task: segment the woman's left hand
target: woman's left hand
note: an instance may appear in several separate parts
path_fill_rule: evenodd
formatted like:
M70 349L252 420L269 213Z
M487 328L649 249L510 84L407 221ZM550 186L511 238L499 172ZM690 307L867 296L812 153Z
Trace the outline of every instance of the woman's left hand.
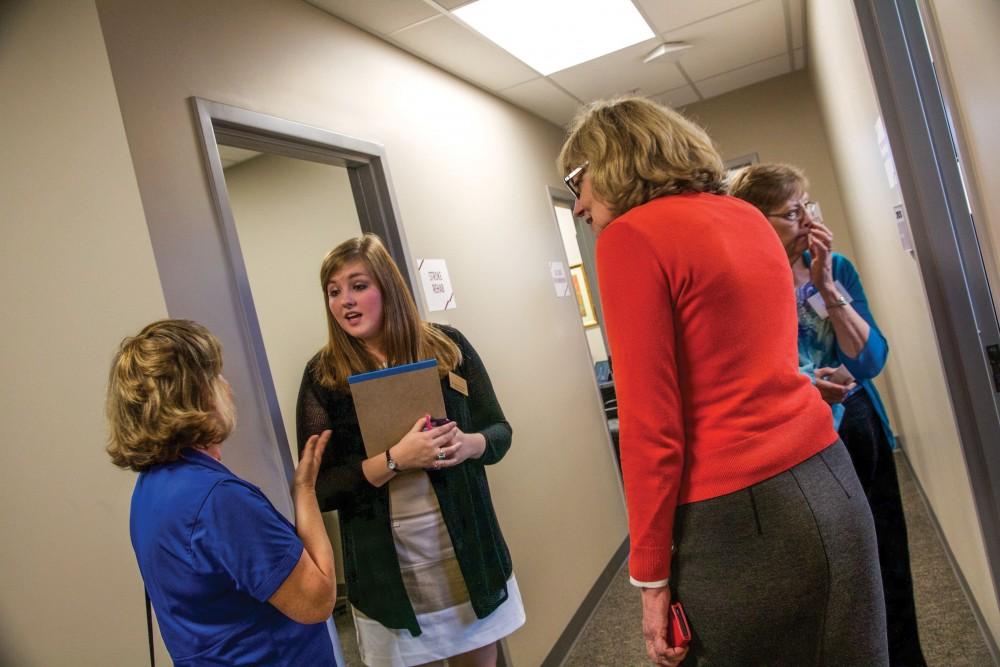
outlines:
M825 225L815 220L811 225L808 240L808 248L812 256L812 260L809 267L811 280L814 286L821 291L834 285L834 280L832 274L832 250L833 234Z
M449 445L439 448L439 458L434 465L435 469L453 467L471 458L476 459L483 455L486 445L485 437L479 433L466 433L457 427L453 431L453 437Z

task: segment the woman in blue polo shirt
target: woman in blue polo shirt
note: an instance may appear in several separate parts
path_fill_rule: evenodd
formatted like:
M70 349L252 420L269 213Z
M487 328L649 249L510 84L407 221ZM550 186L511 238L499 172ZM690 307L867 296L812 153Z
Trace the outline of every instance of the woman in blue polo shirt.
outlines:
M333 648L326 624L335 598L334 556L323 525L315 493L316 474L330 431L310 439L302 453L292 488L297 527L280 515L257 487L235 476L222 463L222 444L235 425L235 410L229 385L222 376L221 345L204 326L186 320L162 320L122 342L111 366L107 400L110 435L107 450L114 464L140 473L132 498L130 532L138 564L164 639L175 665L334 665Z

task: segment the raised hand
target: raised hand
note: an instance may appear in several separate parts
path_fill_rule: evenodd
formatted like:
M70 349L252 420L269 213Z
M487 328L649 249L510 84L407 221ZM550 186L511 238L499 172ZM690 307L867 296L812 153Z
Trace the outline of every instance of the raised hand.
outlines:
M315 492L315 484L324 452L331 435L331 430L325 430L321 434L311 436L307 441L304 447L294 474L293 489L297 491L304 491Z
M816 288L821 291L832 288L834 284L832 273L832 252L833 234L822 222L812 221L808 237L808 248L812 256L812 260L809 268L811 281Z

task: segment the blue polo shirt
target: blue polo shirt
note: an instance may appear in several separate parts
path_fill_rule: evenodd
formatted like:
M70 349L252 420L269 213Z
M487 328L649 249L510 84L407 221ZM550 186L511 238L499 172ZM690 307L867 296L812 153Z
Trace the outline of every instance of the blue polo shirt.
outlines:
M185 449L180 459L140 474L131 500L130 533L139 568L153 606L165 644L176 666L220 665L335 665L333 650L326 623L303 625L291 620L267 602L294 569L304 548L292 525L274 508L257 487L235 476L218 461L194 449Z

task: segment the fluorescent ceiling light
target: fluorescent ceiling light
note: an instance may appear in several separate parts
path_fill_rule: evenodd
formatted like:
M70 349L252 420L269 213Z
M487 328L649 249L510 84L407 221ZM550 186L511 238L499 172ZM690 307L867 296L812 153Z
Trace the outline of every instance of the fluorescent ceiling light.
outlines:
M543 75L547 75L652 38L654 33L630 0L477 0L452 11L459 19Z

